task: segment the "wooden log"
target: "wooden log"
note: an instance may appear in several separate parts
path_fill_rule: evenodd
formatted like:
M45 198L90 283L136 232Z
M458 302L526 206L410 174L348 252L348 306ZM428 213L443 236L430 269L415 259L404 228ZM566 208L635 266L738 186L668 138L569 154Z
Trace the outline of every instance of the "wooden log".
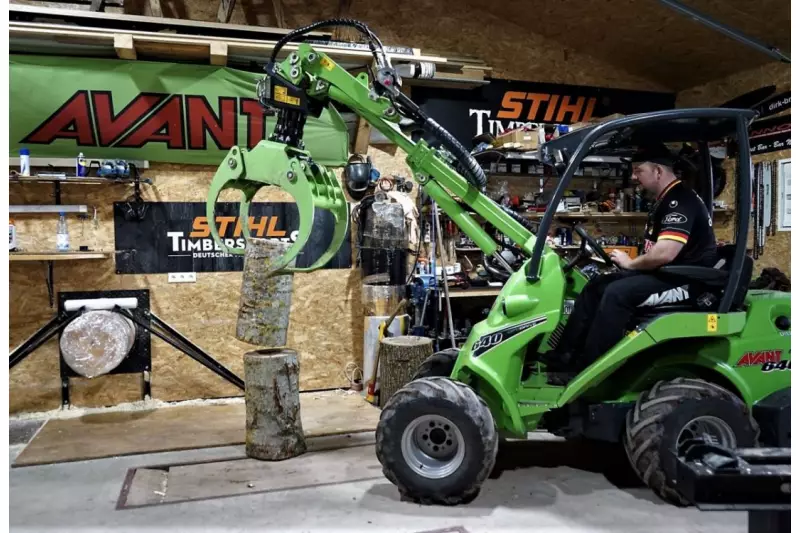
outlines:
M302 454L307 450L301 419L299 391L299 366L296 351L284 349L263 349L246 353L244 357L246 415L246 454L250 457L263 460L282 460Z
M382 409L395 392L410 382L419 365L429 356L433 354L433 339L417 336L399 336L386 338L382 340L379 347L378 362L380 366L380 391L379 396L380 406Z
M248 244L246 249L236 334L239 340L260 346L271 347L283 347L286 343L291 303L293 274L271 275L272 265L288 251L291 243L261 239L253 239Z

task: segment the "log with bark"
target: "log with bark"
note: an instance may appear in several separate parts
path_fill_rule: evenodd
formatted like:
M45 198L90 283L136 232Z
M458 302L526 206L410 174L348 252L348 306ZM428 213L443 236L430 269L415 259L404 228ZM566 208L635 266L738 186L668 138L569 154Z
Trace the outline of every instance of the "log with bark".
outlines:
M379 393L380 406L382 409L395 392L410 382L420 364L429 356L433 354L433 341L429 338L417 336L399 336L382 339L379 347L378 362L380 366Z
M246 353L244 357L246 417L246 454L250 457L263 460L281 460L297 456L307 451L301 419L299 389L299 366L296 352L288 349L264 349Z
M236 335L239 340L255 345L269 347L281 347L286 345L292 296L293 275L289 274L275 275L270 273L272 265L287 252L291 244L278 241L272 241L265 239L251 239L246 248Z

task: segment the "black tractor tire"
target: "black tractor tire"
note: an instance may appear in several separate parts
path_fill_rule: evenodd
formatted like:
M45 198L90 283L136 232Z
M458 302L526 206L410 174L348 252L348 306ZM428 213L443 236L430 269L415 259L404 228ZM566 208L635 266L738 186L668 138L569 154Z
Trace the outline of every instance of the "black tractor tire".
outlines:
M720 420L725 423L735 439L735 447L751 447L756 445L759 432L758 427L745 403L735 394L721 386L699 379L677 378L670 381L660 381L648 391L642 393L634 406L627 414L624 443L625 451L634 470L642 481L662 499L677 506L686 506L690 504L676 489L676 454L679 434L689 423L702 417Z
M422 378L437 377L446 377L450 376L456 360L458 356L459 350L455 348L449 348L435 353L425 359L419 366L411 381Z
M498 446L498 436L492 414L485 402L467 385L442 377L431 377L412 381L393 395L383 410L376 432L376 454L383 468L383 473L398 489L403 498L422 504L454 505L471 502L478 495L481 486L494 467ZM461 438L452 437L457 446L453 451L454 457L459 455L457 448L463 445L463 459L453 462L452 471L438 478L423 475L419 470L431 472L408 452L409 445L418 451L434 441L433 428L429 437L423 436L424 444L414 437L420 429L423 433L432 422L419 422L432 416L440 418L441 428L448 431L448 443L455 430Z

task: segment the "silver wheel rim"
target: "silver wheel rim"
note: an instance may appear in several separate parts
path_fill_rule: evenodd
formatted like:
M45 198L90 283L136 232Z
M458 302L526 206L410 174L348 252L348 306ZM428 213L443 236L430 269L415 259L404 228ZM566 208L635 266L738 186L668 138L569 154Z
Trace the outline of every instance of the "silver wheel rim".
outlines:
M463 436L457 426L451 421L439 415L424 415L414 420L405 428L401 440L401 452L406 463L416 474L429 479L442 479L454 473L462 465L465 454L465 445Z
M736 437L730 426L724 421L719 418L712 416L702 416L691 420L684 426L678 434L677 444L678 450L687 441L691 439L702 439L713 444L729 448L736 448Z

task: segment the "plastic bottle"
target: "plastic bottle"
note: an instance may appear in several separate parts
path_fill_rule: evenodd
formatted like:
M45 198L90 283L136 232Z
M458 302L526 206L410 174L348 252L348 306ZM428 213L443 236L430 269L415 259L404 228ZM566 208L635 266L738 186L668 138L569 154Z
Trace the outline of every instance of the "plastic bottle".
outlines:
M69 239L69 235L65 213L61 212L57 227L57 247L58 251L68 251L70 246Z
M28 148L20 148L20 174L23 176L30 176L30 152Z

